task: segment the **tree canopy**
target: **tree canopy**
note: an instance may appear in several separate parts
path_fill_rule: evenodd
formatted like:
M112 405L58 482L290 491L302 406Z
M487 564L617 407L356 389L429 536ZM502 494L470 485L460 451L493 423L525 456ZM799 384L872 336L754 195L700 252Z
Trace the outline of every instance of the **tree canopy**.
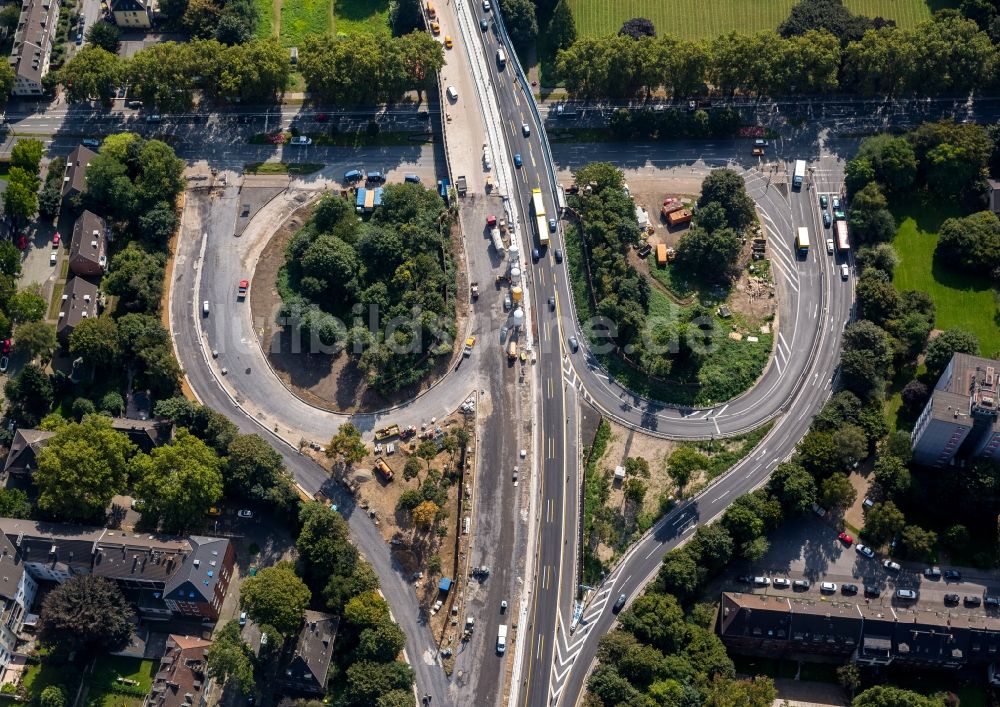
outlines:
M111 580L91 574L75 575L59 584L46 595L39 616L37 631L38 641L45 647L67 652L104 652L120 650L127 645L131 637L134 620L134 614L116 584Z
M240 605L256 623L270 625L284 637L292 636L300 629L304 614L312 595L309 589L296 574L292 565L286 561L273 566L264 568L253 577L247 577L241 586Z

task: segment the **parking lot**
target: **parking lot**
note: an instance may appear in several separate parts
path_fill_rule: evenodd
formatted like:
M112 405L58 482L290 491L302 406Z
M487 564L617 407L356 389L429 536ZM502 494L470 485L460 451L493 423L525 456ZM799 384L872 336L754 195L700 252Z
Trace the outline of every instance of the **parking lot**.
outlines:
M771 551L761 562L750 567L735 564L737 571L727 582L724 590L809 600L903 607L960 615L992 616L1000 619L1000 577L997 573L968 568L936 567L941 572L924 573L930 566L891 559L900 569L885 566L886 556L868 557L858 551L859 542L854 537L851 544L838 538L838 531L818 518L808 517L787 523L771 537ZM905 598L907 589L915 594L915 599ZM950 571L958 572L958 577L945 576ZM897 596L898 590L904 590L904 596Z

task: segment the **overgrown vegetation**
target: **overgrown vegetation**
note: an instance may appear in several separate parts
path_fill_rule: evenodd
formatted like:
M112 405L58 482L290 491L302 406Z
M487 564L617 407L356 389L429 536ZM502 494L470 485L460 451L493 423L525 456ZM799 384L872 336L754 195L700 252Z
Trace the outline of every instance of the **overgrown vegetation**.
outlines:
M280 316L310 352L351 356L376 390L392 391L421 380L437 362L437 357L450 355L455 335L455 274L451 256L450 219L438 194L414 183L385 186L383 201L368 221L359 222L351 204L339 196L325 195L307 224L290 240L279 285L283 301Z

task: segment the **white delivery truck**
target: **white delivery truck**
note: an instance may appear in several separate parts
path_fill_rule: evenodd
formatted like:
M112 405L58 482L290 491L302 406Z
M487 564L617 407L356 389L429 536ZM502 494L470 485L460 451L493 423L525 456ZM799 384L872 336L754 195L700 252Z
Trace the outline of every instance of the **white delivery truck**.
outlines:
M502 655L505 653L507 641L507 625L501 624L498 629L498 635L496 647L496 652Z

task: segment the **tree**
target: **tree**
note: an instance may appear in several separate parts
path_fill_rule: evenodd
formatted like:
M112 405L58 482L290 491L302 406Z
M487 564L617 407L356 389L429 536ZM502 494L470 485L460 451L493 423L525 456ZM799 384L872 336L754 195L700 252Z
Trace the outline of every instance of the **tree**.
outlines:
M413 456L407 458L403 470L403 478L407 481L417 477L423 469L423 466L417 458Z
M935 258L948 265L959 270L973 272L994 277L1000 265L1000 220L992 211L982 211L963 218L950 218L944 221L939 229L939 240L935 250Z
M48 182L38 196L38 210L41 215L51 219L57 216L62 202L62 196L58 182Z
M376 592L370 591L358 595L352 598L346 603L343 613L344 619L355 627L360 629L376 627L390 620L390 613L388 604L382 596Z
M48 302L38 294L38 288L34 286L30 289L22 290L12 296L8 305L8 312L10 317L15 323L36 322L45 318ZM9 244L8 240L3 243Z
M861 684L860 670L855 663L848 663L837 668L837 673L838 681L844 689L848 691L853 699L855 693Z
M912 145L903 137L897 137L885 133L866 138L862 143L858 152L858 157L868 159L875 171L876 179L889 193L903 193L913 185L917 172L917 159Z
M683 612L676 599L669 595L647 592L634 601L630 607L620 615L619 620L623 627L635 635L640 641L654 646L666 652L675 651L682 645L686 635Z
M599 703L603 705L613 705L628 704L638 699L640 692L625 679L619 675L615 666L603 664L597 667L587 681L587 689L589 694L596 695L599 699Z
M725 212L728 225L736 231L740 233L756 221L756 214L753 201L747 193L743 179L737 172L727 169L714 169L705 179L702 184L702 191L698 201L699 208L713 202L719 203Z
M821 484L821 504L828 509L837 508L843 509L850 506L855 500L857 496L857 491L853 486L846 474L837 472L824 479Z
M865 536L875 543L885 542L894 535L900 532L905 527L905 516L891 500L873 505L867 512L863 532Z
M227 494L258 501L266 499L271 489L282 482L286 474L284 462L280 454L269 445L263 438L256 434L241 434L229 444L226 462L226 471L224 482Z
M711 572L717 571L727 564L732 556L733 546L733 539L725 527L718 523L703 525L697 528L691 543L691 553L698 558L700 565L704 566Z
M39 185L37 176L30 173L19 167L11 167L8 172L8 185L4 195L4 211L16 224L28 221L37 212L37 194Z
M173 532L180 532L192 526L222 495L223 488L219 457L203 441L182 428L176 434L171 444L154 448L149 454L137 454L132 461L132 476L137 479L136 493L143 502L144 512L161 520L165 528Z
M852 702L852 707L941 707L940 702L934 699L909 690L887 685L876 685L857 695Z
M302 503L299 514L299 521L302 528L295 544L302 564L304 578L314 588L322 587L331 576L346 576L352 574L358 559L357 549L350 543L347 523L339 513L321 503L315 502Z
M53 684L44 688L39 696L39 703L40 707L66 707L67 702L66 689L62 686Z
M525 49L534 43L538 33L535 5L531 0L501 0L500 5L505 23L513 43L520 48Z
M768 492L778 498L787 514L802 514L809 510L817 498L817 491L815 479L798 464L791 462L785 462L776 467L768 482Z
M57 346L57 341L54 326L42 321L29 321L16 327L14 339L18 350L26 352L30 360L40 356L43 361L49 361Z
M5 106L14 87L16 82L16 76L12 67L9 64L5 66L0 66L0 106ZM15 7L15 11L19 12L19 8ZM9 5L5 10L9 8Z
M16 376L8 380L4 387L5 396L11 404L13 416L25 427L32 427L36 425L43 415L49 412L53 399L53 391L50 377L34 364L27 364Z
M108 274L103 281L103 286L106 291L119 297L119 306L126 311L148 312L153 313L159 311L165 268L165 257L159 253L155 254L147 252L133 241L112 258ZM88 185L91 176L88 170Z
M802 0L793 6L789 16L779 27L778 31L782 37L787 38L814 30L824 30L831 33L844 43L858 40L872 25L873 21L868 18L853 14L840 0Z
M74 576L52 589L44 599L37 626L37 637L40 644L48 648L68 652L96 653L120 650L129 643L135 616L115 582L89 573Z
M168 202L160 202L150 210L139 216L139 231L144 239L157 249L161 249L165 247L177 229L179 221L173 207Z
M60 428L37 455L38 466L32 477L38 490L38 508L49 516L62 521L91 521L102 517L113 496L124 491L127 481L127 461L136 449L126 435L113 429L109 419L99 415L87 415L78 423L68 424Z
M72 103L99 101L107 106L115 95L118 88L122 83L124 74L122 61L117 55L100 46L90 45L78 50L59 72L59 79L66 88L67 100Z
M412 693L414 674L412 668L405 663L398 661L387 663L380 663L364 660L353 662L346 670L346 693L349 704L358 706L375 704L382 696L397 690L404 690Z
M980 348L978 338L972 333L961 329L953 328L942 332L928 343L925 356L925 363L928 374L935 379L943 372L955 353L964 353L978 356Z
M911 478L909 470L901 459L894 456L880 455L874 464L873 475L885 498L895 498L905 493L910 489Z
M708 685L705 692L704 707L769 707L775 700L777 693L772 679L765 676L759 676L746 680L735 680L716 675Z
M415 30L423 29L423 18L419 0L391 0L389 8L389 24L395 37L405 35Z
M69 341L69 350L71 355L83 357L86 362L92 365L104 367L112 365L117 359L119 354L117 326L114 319L109 316L102 317L90 317L82 321L73 328Z
M732 228L722 228L711 233L698 226L694 226L683 234L678 245L677 255L678 263L685 268L689 268L704 276L724 277L732 270L738 258L742 245L740 236Z
M708 458L691 447L683 446L671 453L667 461L667 472L676 485L679 495L696 471L708 469Z
M549 23L546 34L551 46L558 50L567 49L577 40L577 31L573 14L569 7L567 0L558 0Z
M109 414L114 417L122 416L126 408L122 395L115 391L110 391L103 396L99 407L101 411Z
M900 533L900 541L907 557L916 560L932 560L937 542L937 534L915 525L906 525Z
M839 451L834 438L830 433L811 429L800 441L797 446L796 461L808 472L815 477L824 476L829 472L838 469L840 464Z
M32 512L32 508L26 493L20 489L12 488L0 488L0 516L7 518L20 518L25 519L30 518Z
M632 18L624 22L618 33L620 35L629 37L636 40L646 37L655 38L656 34L653 22L645 18Z
M361 438L361 433L352 423L348 422L342 424L337 433L331 440L327 447L326 453L328 457L341 456L346 464L350 466L362 460L367 454L367 449Z
M769 540L764 536L760 536L745 543L741 546L740 553L745 560L752 565L761 561L766 555L770 548Z
M44 150L44 146L41 141L33 138L21 138L16 142L11 150L10 165L16 167L23 169L30 174L38 175L41 161Z
M9 277L14 278L18 277L21 272L21 262L22 254L15 244L9 240L0 241L0 273ZM13 300L13 295L10 299Z
M250 647L242 638L238 621L230 619L216 635L206 654L208 674L224 685L233 684L244 694L252 693L254 686L253 655Z
M390 620L381 623L374 627L365 628L360 634L358 643L357 654L359 659L385 663L392 661L399 655L405 646L406 636L400 627Z
M107 21L99 21L92 24L87 31L86 36L86 40L89 46L99 47L112 54L117 54L119 49L120 43L121 32L117 25Z
M240 605L256 623L270 625L284 637L292 636L300 629L305 611L311 598L310 590L295 573L290 562L281 562L273 566L260 570L256 576L246 578L241 586Z
M403 689L395 689L387 692L380 696L376 702L374 707L412 707L414 698L412 691L408 691Z
M677 596L680 601L687 601L695 596L706 574L699 566L690 553L683 549L675 549L670 551L665 555L657 576L658 583L663 592Z
M412 517L416 525L428 528L434 524L439 508L437 504L429 500L425 500L416 506L411 512Z
M851 206L849 222L854 239L860 244L870 244L891 241L895 233L895 222L889 210L887 201L878 183L871 182L853 194Z

